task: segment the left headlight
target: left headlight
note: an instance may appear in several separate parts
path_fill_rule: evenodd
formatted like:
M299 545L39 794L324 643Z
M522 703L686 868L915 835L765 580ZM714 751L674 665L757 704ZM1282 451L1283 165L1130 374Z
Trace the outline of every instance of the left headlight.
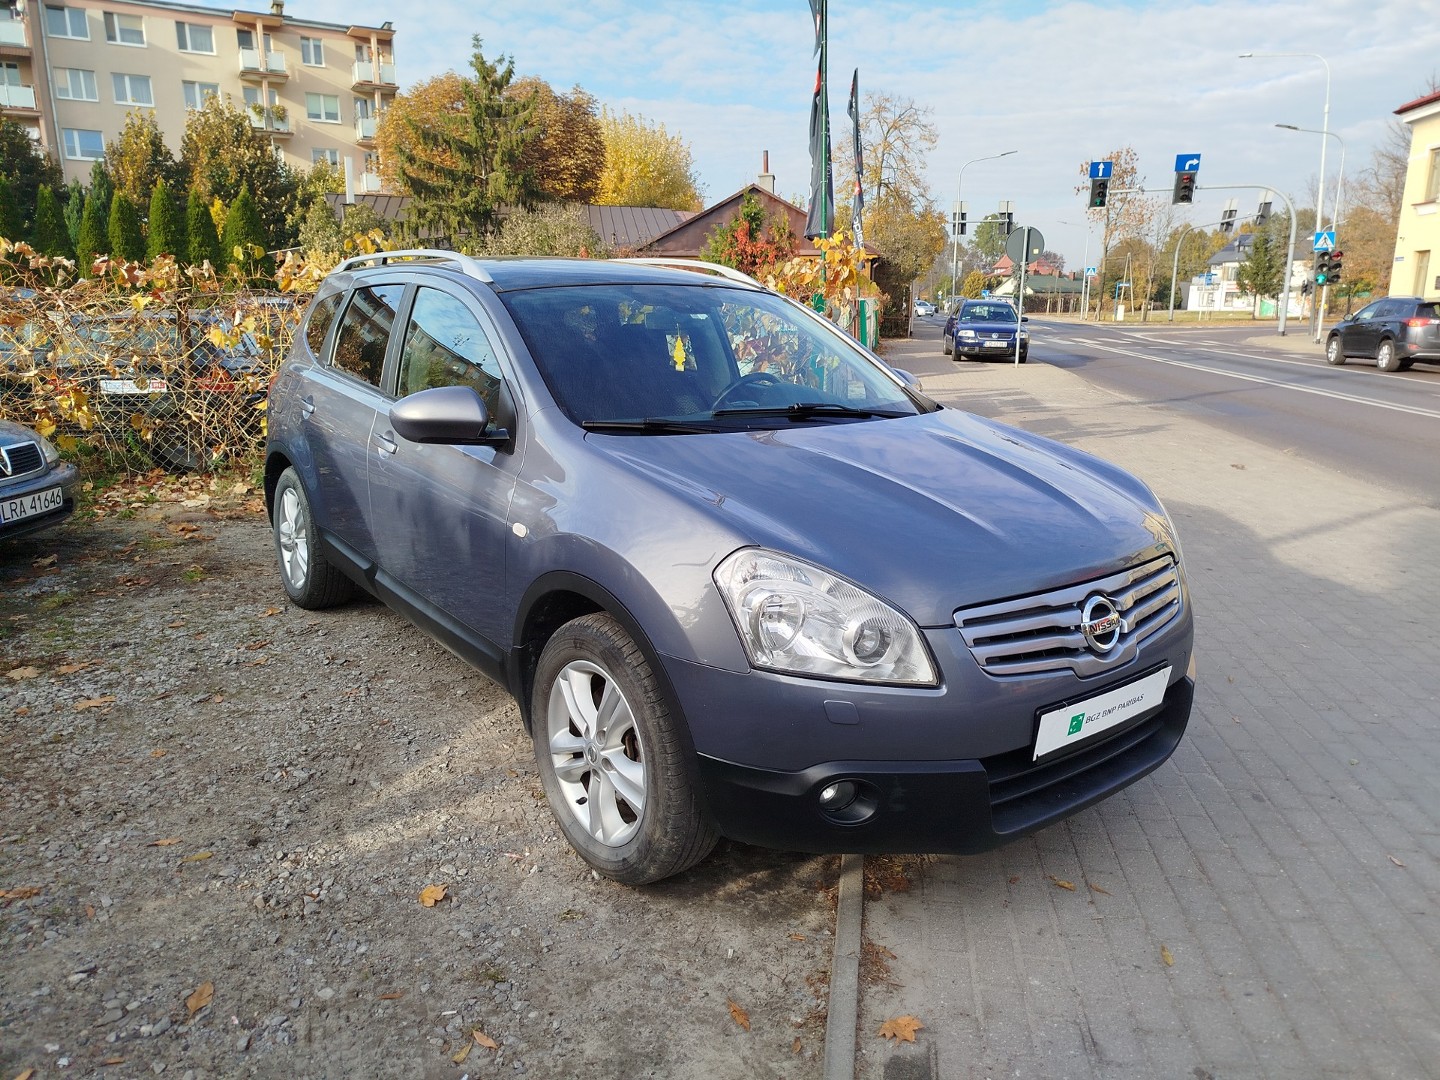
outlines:
M772 551L751 548L734 552L718 565L713 576L735 622L750 661L755 667L797 675L897 685L937 685L935 670L917 627L906 615L874 595L807 562Z
M39 443L43 457L47 466L56 464L60 459L60 454L54 445L46 438L42 437L38 437Z

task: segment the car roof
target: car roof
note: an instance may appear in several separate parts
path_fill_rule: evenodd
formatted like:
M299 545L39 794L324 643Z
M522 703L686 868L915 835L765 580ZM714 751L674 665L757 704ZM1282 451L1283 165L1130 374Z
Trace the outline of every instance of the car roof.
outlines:
M484 273L494 291L502 292L544 287L613 284L665 284L735 288L747 286L732 280L702 272L626 261L553 257L499 257L447 262L441 258L355 267L349 271L362 279L395 267L431 269L451 274L465 274L465 266Z

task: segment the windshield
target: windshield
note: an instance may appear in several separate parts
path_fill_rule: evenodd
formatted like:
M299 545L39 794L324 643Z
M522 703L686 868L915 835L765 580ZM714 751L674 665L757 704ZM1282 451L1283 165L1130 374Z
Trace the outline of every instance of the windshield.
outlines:
M536 289L501 294L558 404L572 421L597 430L630 424L648 433L682 433L808 422L824 423L916 414L924 406L846 336L775 295L752 290L710 286L631 284Z
M980 304L966 305L962 310L960 317L960 322L995 322L1012 323L1016 322L1016 312L1008 303L997 303L995 304Z

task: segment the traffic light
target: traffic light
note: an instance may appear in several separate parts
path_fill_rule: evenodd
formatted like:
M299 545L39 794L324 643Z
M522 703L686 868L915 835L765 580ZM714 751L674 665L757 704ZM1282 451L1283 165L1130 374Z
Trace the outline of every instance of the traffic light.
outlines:
M1315 255L1313 279L1315 284L1319 286L1325 286L1331 282L1332 268L1332 254L1328 252L1320 252Z
M1258 227L1265 225L1271 215L1273 203L1270 200L1259 203L1254 219L1254 225Z
M1180 172L1175 174L1175 180L1172 195L1172 204L1193 204L1196 179L1196 173Z
M1234 231L1237 214L1237 210L1232 206L1222 211L1222 219L1219 224L1219 228L1222 233L1229 234Z
M1101 208L1107 206L1109 179L1105 178L1092 178L1090 184L1089 208Z
M1337 284L1341 279L1343 251L1337 250L1329 253L1329 272L1327 283L1331 285Z
M1003 234L1007 237L1014 231L1014 213L1011 211L1005 211L1001 213Z

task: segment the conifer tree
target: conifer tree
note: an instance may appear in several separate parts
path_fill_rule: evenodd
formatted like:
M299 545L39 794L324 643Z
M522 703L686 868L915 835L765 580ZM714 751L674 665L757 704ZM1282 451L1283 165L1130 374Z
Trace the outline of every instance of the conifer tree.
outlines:
M85 201L85 190L78 180L73 180L68 184L64 213L67 229L70 235L73 249L78 250L80 229Z
M145 259L145 243L138 215L133 204L122 192L116 191L112 199L109 226L109 243L111 256L128 262L139 261Z
M52 188L47 183L37 188L35 224L32 243L36 250L46 255L70 258L74 256L65 222L61 205Z
M167 254L180 258L185 254L184 220L168 187L163 181L157 181L151 194L146 252L149 259L153 260L160 255Z
M197 190L192 190L187 201L185 221L186 229L186 262L198 267L208 260L215 269L223 269L224 265L221 261L219 237L205 197Z
M222 259L227 266L237 266L244 270L255 262L252 249L258 247L263 251L265 244L265 233L248 186L243 184L237 197L227 213L220 243ZM273 272L268 258L261 258L264 273Z
M103 204L93 187L86 198L81 220L80 239L77 244L77 268L82 275L88 276L96 256L108 254L110 247L108 232L108 203Z

